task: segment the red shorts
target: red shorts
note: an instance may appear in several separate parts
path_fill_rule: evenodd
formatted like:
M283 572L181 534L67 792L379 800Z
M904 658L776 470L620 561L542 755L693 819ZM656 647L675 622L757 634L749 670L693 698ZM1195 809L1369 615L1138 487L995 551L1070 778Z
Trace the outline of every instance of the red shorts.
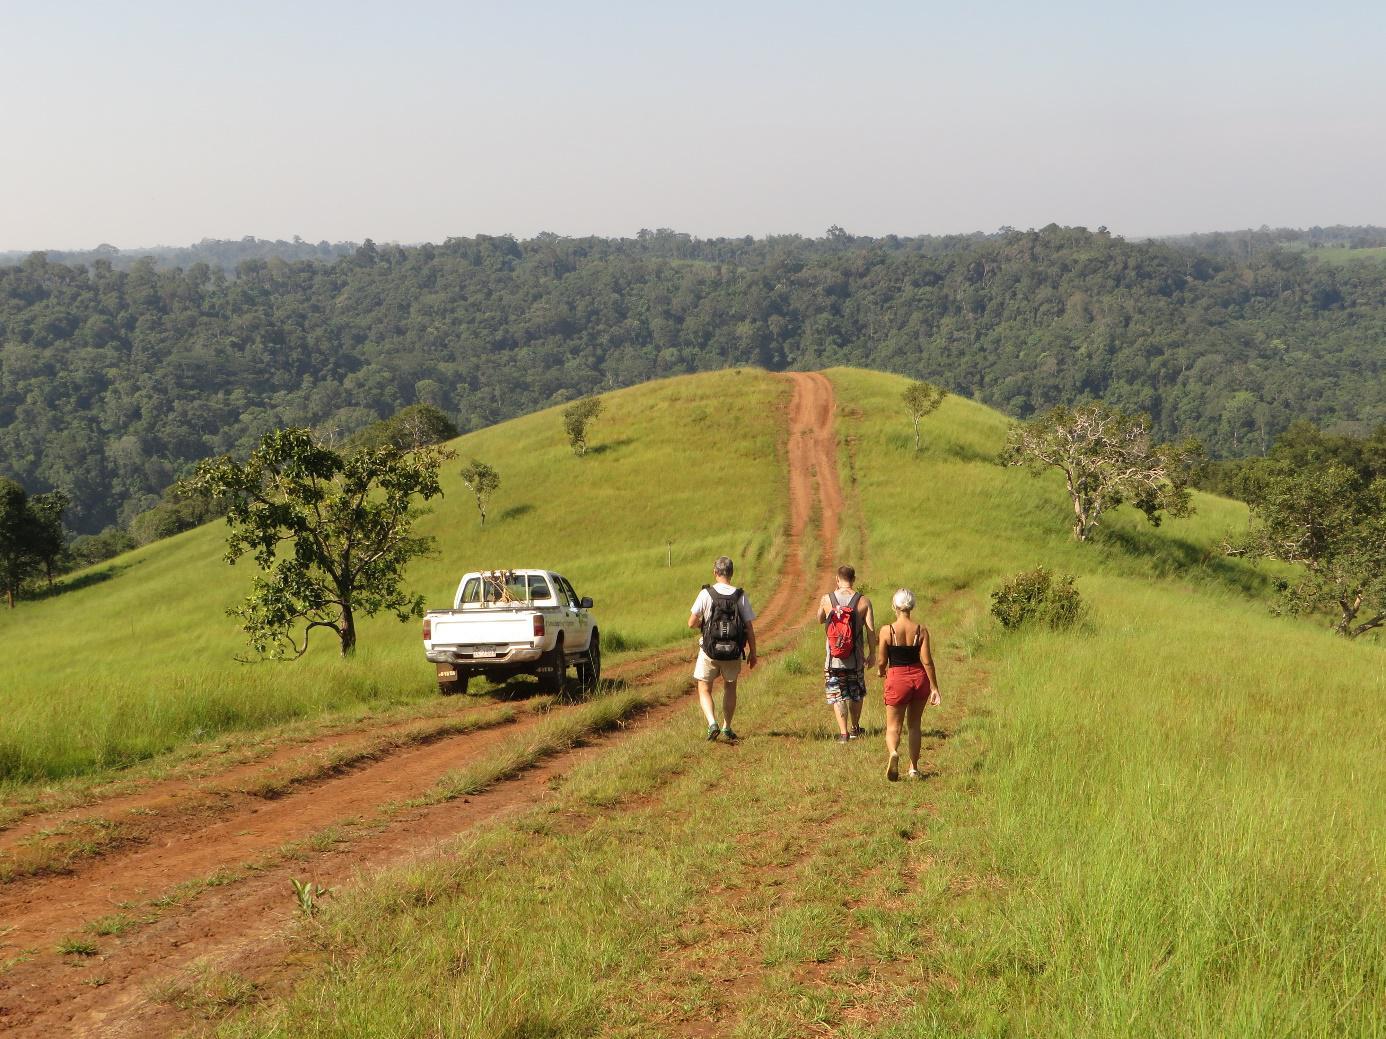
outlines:
M930 685L928 677L923 667L917 666L897 666L888 668L884 683L884 702L890 706L905 706L915 703L926 705L930 695Z

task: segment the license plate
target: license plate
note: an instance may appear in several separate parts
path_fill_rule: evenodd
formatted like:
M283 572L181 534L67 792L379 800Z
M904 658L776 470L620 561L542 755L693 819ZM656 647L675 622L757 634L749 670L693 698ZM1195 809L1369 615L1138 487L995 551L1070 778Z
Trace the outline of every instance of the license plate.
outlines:
M486 650L478 649L473 652L473 658L493 658L498 656L498 652L494 650Z

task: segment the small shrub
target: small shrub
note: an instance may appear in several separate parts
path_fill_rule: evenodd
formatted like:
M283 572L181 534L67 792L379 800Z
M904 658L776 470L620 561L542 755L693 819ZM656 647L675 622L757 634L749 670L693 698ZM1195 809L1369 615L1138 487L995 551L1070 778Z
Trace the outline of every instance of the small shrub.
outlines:
M1071 574L1057 575L1042 566L1015 575L992 594L991 612L1006 629L1015 629L1032 622L1042 623L1055 630L1067 629L1082 619L1085 609Z
M88 941L74 937L69 937L62 940L58 945L57 950L60 954L87 957L99 955L99 950L96 945Z

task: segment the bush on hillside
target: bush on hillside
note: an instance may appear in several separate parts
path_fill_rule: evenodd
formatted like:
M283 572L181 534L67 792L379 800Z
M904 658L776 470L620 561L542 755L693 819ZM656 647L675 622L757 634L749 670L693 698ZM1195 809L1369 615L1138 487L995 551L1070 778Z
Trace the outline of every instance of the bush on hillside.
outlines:
M1080 595L1074 584L1074 575L1053 573L1041 565L1033 570L1019 572L993 593L991 612L1006 629L1015 629L1031 623L1042 623L1055 630L1068 629L1082 619L1086 611Z

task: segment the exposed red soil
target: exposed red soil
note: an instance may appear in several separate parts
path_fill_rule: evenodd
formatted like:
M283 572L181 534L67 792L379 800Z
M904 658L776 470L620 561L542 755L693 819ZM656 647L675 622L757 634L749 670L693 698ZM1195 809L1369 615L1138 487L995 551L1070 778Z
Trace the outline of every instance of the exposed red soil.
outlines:
M289 937L294 919L288 879L308 877L327 886L349 883L359 870L383 868L433 853L446 838L540 802L551 778L620 741L631 728L647 727L688 709L682 694L654 707L624 729L553 757L477 796L382 816L379 809L424 794L440 777L477 759L498 742L539 723L537 715L523 715L511 724L407 746L377 759L296 787L276 800L222 793L254 779L268 766L284 765L389 731L368 726L288 748L263 760L197 779L167 781L78 810L31 817L21 825L26 835L77 818L131 818L131 808L158 813L141 839L75 865L70 874L28 878L0 887L0 963L29 952L31 956L0 974L0 1031L7 1036L146 1036L166 1034L189 1024L187 1014L150 999L150 990L202 958L261 982L291 976L295 947ZM842 495L838 484L832 386L820 373L794 373L788 419L790 543L780 580L757 620L758 639L766 649L786 644L813 616L818 592L831 586L831 565L809 566L802 556L802 540L816 511L825 560L836 546ZM93 919L122 910L137 919L173 887L259 862L268 864L225 886L205 887L178 904L163 907L154 921L117 936L93 938L100 955L78 958L55 951L62 938L80 935ZM690 647L677 645L610 671L631 684L669 683L690 670ZM345 844L306 850L294 861L271 861L279 849L344 821L381 818L374 830L356 831Z

